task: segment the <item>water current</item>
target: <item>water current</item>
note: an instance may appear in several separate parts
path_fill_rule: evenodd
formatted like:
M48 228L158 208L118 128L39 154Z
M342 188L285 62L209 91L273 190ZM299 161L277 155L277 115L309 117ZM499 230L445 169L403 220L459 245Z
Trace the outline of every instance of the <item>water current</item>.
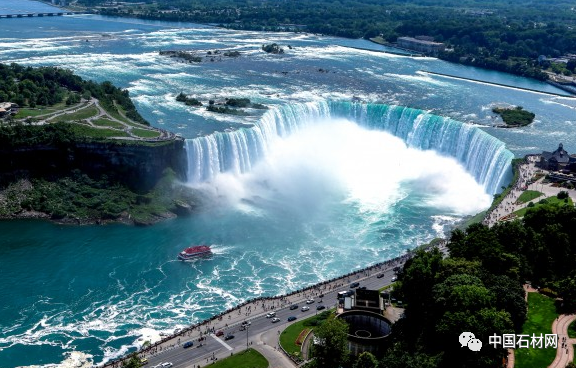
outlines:
M561 140L568 151L575 152L575 99L428 75L427 70L555 93L564 93L547 84L500 73L451 64L432 58L407 57L354 48L386 50L367 41L326 37L313 34L242 32L192 24L151 22L129 19L79 15L71 17L0 19L0 62L35 66L50 65L69 68L85 78L110 81L129 90L140 112L152 125L180 133L188 140L189 168L188 186L203 196L199 212L188 218L179 218L142 229L120 225L71 227L36 221L0 222L0 292L3 302L0 311L0 367L59 363L71 350L90 354L97 364L134 349L135 340L149 329L167 332L205 318L249 298L282 293L395 256L443 234L463 218L487 208L493 195L509 178L508 160L528 153L555 149ZM269 111L255 110L247 117L221 115L178 103L173 98L182 91L203 101L241 96L269 106ZM533 125L516 129L495 129L491 107L520 105L537 114ZM189 244L211 244L216 254L203 262L181 263L175 255ZM194 50L204 60L192 65L159 54L159 50ZM261 44L277 42L287 51L284 55L268 55L260 50ZM214 55L214 50L239 50L242 56L235 58Z

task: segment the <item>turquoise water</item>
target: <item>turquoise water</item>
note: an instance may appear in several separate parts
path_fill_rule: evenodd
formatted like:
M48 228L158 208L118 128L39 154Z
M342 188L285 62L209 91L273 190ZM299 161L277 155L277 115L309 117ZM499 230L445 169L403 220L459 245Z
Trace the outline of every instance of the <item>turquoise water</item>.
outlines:
M58 12L63 10L58 8L38 1L20 0L0 0L0 15L5 14L23 14L45 12Z
M187 184L200 195L199 212L189 218L170 220L145 229L120 225L67 227L39 221L0 222L0 294L4 302L0 308L0 367L58 363L66 352L81 351L92 355L96 364L134 349L134 342L146 327L168 332L256 296L277 294L332 277L400 254L449 230L457 221L488 206L495 179L486 179L499 170L465 163L490 162L501 153L500 141L484 137L476 156L480 161L467 158L467 145L451 154L452 142L434 147L424 146L430 128L443 119L413 113L419 134L398 138L372 127L384 114L374 112L385 104L407 106L468 123L462 127L470 138L481 137L478 128L499 139L515 155L554 149L561 140L568 151L575 152L575 100L518 90L429 76L418 71L429 70L557 93L561 91L546 84L499 73L450 64L430 58L409 58L352 49L344 46L380 48L366 41L287 33L274 34L230 31L191 24L175 24L90 16L68 17L0 20L0 60L31 65L55 65L69 68L86 78L109 81L129 89L141 113L154 125L179 132L189 139L188 146L215 141L208 133L220 131L226 141L235 136L241 139L233 147L242 147L247 126L257 124L274 112L285 112L276 127L281 130L291 114L296 122L316 116L315 121L275 137L263 148L258 160L243 160L243 149L230 152L225 161L232 158L245 169L217 170ZM247 97L274 108L245 118L218 115L178 104L173 97L181 91L201 98ZM528 128L506 130L486 127L492 123L492 105L520 105L537 114L537 121ZM244 56L189 65L158 55L160 49L197 50L198 54L217 49L239 49ZM367 114L308 114L298 107L308 104L317 108L331 104L347 104L354 96L376 107ZM213 245L215 256L201 262L177 263L176 254L185 246L201 243ZM258 50L262 44L272 42L294 47L283 56L268 55Z

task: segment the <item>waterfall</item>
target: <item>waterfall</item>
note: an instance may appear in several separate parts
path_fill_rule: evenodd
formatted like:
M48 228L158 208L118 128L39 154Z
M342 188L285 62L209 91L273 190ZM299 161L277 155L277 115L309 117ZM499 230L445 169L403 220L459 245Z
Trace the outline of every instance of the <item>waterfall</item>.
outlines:
M281 106L267 111L253 127L240 129L232 132L217 132L207 136L186 140L188 163L187 177L190 183L195 184L211 180L217 173L228 172L237 174L250 171L253 165L266 156L275 139L285 137L306 126L324 119L345 118L369 129L386 131L403 140L409 147L425 150L433 150L443 155L455 158L485 189L486 193L495 194L506 181L510 179L510 166L513 154L505 148L504 143L478 128L446 117L437 116L418 109L380 104L366 104L338 101L323 101Z

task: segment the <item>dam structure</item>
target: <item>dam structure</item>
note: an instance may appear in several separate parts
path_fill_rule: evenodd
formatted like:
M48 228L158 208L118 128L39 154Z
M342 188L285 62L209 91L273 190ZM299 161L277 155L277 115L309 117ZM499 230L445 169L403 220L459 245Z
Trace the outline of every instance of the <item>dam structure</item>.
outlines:
M387 132L403 140L407 147L423 150L432 150L443 156L455 158L486 192L491 195L499 192L511 179L511 161L515 155L506 148L504 143L478 127L448 118L435 115L419 109L400 106L342 101L315 101L315 102L292 104L273 108L266 112L254 126L229 132L217 132L207 136L186 140L187 160L187 178L190 185L210 181L218 174L227 172L237 174L250 172L253 166L265 157L276 139L286 137L312 124L333 119L347 119L366 129Z

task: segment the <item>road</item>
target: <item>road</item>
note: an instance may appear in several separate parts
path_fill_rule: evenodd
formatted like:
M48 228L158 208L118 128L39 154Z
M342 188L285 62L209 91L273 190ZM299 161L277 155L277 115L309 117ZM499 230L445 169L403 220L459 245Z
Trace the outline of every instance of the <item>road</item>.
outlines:
M252 347L260 351L265 345L270 351L271 345L277 355L283 354L277 350L278 334L293 322L286 321L289 316L297 316L297 321L317 314L317 306L324 305L327 309L337 305L337 292L349 289L349 283L358 282L369 289L377 289L390 284L394 273L393 269L397 264L392 264L387 268L377 269L363 274L353 275L344 279L336 280L333 286L329 284L309 294L305 293L297 294L284 298L274 298L267 302L259 302L250 308L258 308L259 314L246 316L249 305L231 312L220 321L215 321L212 326L205 325L201 327L203 333L206 329L223 330L223 336L218 337L213 333L209 333L202 342L197 341L201 335L201 330L196 330L164 344L163 349L151 355L146 355L149 362L147 367L153 367L164 362L171 362L174 368L178 368L204 366L213 362L215 358L219 360L246 349L248 343ZM282 307L273 309L281 322L273 323L272 319L265 316L271 309L267 306L276 302L282 303ZM246 320L252 323L248 329L241 331L241 323ZM187 348L181 347L187 341L194 341L194 346ZM304 304L306 300L316 293L313 304ZM288 309L291 304L296 304L299 308L295 310ZM224 337L230 333L235 337L225 341ZM303 312L300 307L308 305L311 309ZM377 279L376 275L382 272L385 276ZM274 367L279 366L277 362ZM322 293L323 297L318 296Z

